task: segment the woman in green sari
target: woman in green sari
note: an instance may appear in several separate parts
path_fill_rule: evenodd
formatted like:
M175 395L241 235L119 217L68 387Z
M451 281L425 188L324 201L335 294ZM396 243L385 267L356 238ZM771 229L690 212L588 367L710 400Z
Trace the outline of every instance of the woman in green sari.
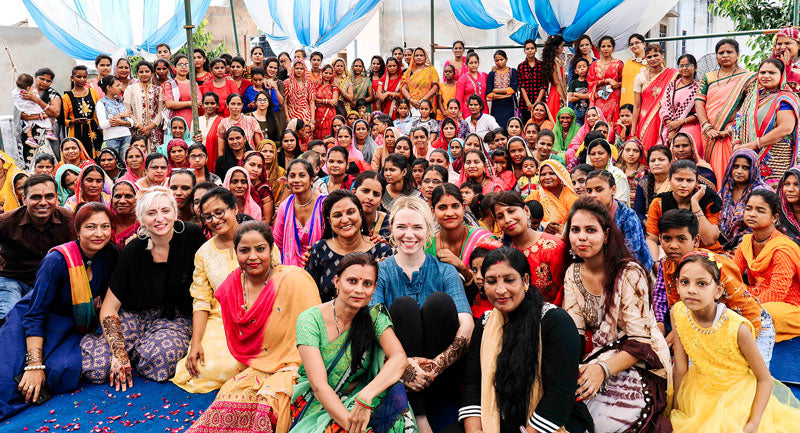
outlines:
M291 410L293 422L290 432L301 433L340 433L349 432L398 433L417 430L403 385L399 381L408 363L403 347L393 331L391 320L383 304L368 307L375 289L378 271L378 265L370 254L358 252L346 255L339 264L335 281L337 296L333 301L310 308L300 315L297 322L297 345L303 363L299 370L300 379L294 387Z
M363 98L366 102L371 103L374 99L372 81L367 77L365 65L362 59L356 57L351 66L351 71L349 80L350 84L347 91L342 95L346 101L346 110L354 109L359 98Z

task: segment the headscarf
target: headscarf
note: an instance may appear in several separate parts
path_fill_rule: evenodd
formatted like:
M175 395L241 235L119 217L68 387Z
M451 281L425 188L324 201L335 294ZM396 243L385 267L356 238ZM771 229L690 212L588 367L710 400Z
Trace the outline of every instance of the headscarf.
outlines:
M121 170L124 168L124 165L121 163L119 153L115 149L108 147L103 147L94 160L98 166L100 165L100 161L103 154L108 153L115 159L116 167ZM111 176L106 173L106 176ZM113 181L114 179L110 179Z
M257 148L259 152L262 150L263 146L268 144L273 147L274 154L272 162L269 166L265 166L264 168L267 174L267 178L271 192L272 191L274 200L279 200L282 194L285 185L278 180L286 174L285 169L279 166L277 155L277 146L275 142L269 139L264 139L258 143Z
M792 205L788 202L783 192L783 187L786 180L789 175L794 175L800 183L800 164L787 170L784 174L777 189L780 200L779 219L780 225L779 227L782 232L791 238L796 242L800 243L800 223L797 219Z
M3 169L6 171L6 176L0 192L3 200L3 206L5 212L15 209L21 205L17 201L14 189L14 178L20 173L24 171L17 166L16 165L14 159L4 152L0 150L0 162L2 162Z
M569 107L562 107L557 113L553 130L555 137L555 139L552 152L557 153L562 153L566 151L573 138L577 135L581 125L578 124L576 120L576 115L573 109ZM563 138L563 129L559 120L563 114L569 114L573 119L567 134L566 138Z
M136 233L140 225L138 219L133 225L122 231L113 233L114 237L115 243L121 247L123 247L128 239ZM138 190L138 186L129 180L121 178L113 186L111 194L112 198L117 187L122 184L126 184L131 187L135 196ZM118 215L114 209L109 204L109 207L114 215Z
M454 137L456 138L451 139L448 145L447 150L449 155L452 162L451 167L454 171L460 174L462 170L464 162L464 140L458 137ZM454 158L451 151L451 145L453 141L457 141L462 147L462 153L458 158Z
M348 149L349 156L349 160L365 160L367 155L371 158L374 153L377 146L372 138L370 132L369 123L363 119L359 119L354 122L352 129L346 126L348 125L343 125L342 128L347 127L351 132L352 138L350 146L339 143L337 137L337 144ZM367 124L367 136L365 139L364 148L363 152L359 150L356 145L355 126L360 122Z
M592 129L594 125L590 126L586 120L580 127L577 132L569 142L569 149L577 149L578 146L583 143L585 137ZM607 122L603 113L599 108L595 107L589 107L586 111L593 110L598 114L598 118L595 123L602 121Z
M125 181L129 182L134 185L135 191L138 191L138 187L136 184L136 182L139 178L132 170L127 163L127 157L129 153L133 150L137 151L141 154L142 158L142 167L144 167L145 160L146 156L143 151L139 148L135 146L130 146L127 151L125 155L125 160L123 161L125 169L125 174L118 179L117 182Z
M492 164L492 160L487 151L485 146L481 146L481 151L484 156L485 164L485 177L495 184L502 185L502 184L496 176ZM459 175L458 186L469 180L466 170L463 170L463 162L465 161L466 153L465 149L462 161L462 169ZM413 148L412 151L413 154Z
M373 156L371 161L367 161L373 166L374 169L379 170L382 166L389 154L393 153L394 149L390 152L386 148L386 132L391 131L394 135L395 143L403 135L402 131L398 128L393 126L388 126L384 132L383 137L383 141L382 145L377 148L375 153Z
M184 140L179 138L169 140L166 151L170 169L181 168L189 168L188 157L188 146ZM183 148L186 154L186 158L183 166L179 167L174 165L174 164L170 157L170 152L174 147L179 147Z
M262 169L258 176L258 179L251 179L251 183L256 183L256 181L260 184L268 183L267 168L262 164ZM260 155L263 162L263 155L259 151L253 150L249 150L244 153L241 164L243 164L246 159L252 154L256 154Z
M73 194L63 186L61 182L64 174L68 171L73 173L77 176L81 175L81 170L79 167L72 164L64 164L58 168L55 174L55 178L57 186L57 192L59 200L59 204L63 206L68 198ZM78 184L76 182L76 190Z
M87 160L92 160L90 155L87 151L83 145L81 141L73 137L65 137L61 142L59 147L60 151L59 155L60 157L59 161L59 165L65 164L63 157L63 148L65 143L69 141L76 143L78 145L79 149L80 167L83 168L84 164Z
M540 105L544 107L545 111L545 119L539 123L534 119L531 113L531 117L526 124L534 123L542 129L550 129L552 130L556 122L547 104L541 101L535 103L533 107ZM551 128L546 128L546 122L551 122Z
M437 138L432 144L432 148L445 149L449 149L449 143L444 136L443 127L445 123L449 123L453 125L455 129L455 137L459 137L459 126L454 118L446 117L439 123L439 133ZM452 155L451 158L452 161Z
M230 182L233 174L237 171L239 171L243 173L247 181L248 186L245 194L244 205L242 211L259 222L262 218L262 212L261 208L252 196L253 187L248 173L242 166L235 166L230 168L226 174L223 183L223 187L230 190Z
M720 217L720 228L723 234L730 240L740 236L747 230L742 221L746 201L749 194L756 189L767 189L772 191L772 188L766 183L761 174L758 156L752 149L739 149L733 153L728 162L723 178L722 187L719 193L723 202L722 211ZM742 196L738 202L734 202L733 193L735 182L732 176L733 164L738 157L743 157L749 160L751 165L749 175L749 182L742 194ZM736 242L738 245L738 238Z
M163 154L168 157L168 153L166 150L166 148L172 140L177 138L181 139L186 143L193 141L191 137L191 132L189 127L186 121L182 116L176 116L169 120L164 136L163 146L159 146L159 152ZM172 122L177 119L184 123L185 131L183 137L173 137L171 127Z
M540 171L544 166L550 167L561 181L562 185L562 190L560 196L556 197L546 189L542 187L532 192L530 196L539 201L544 210L544 216L543 221L550 222L556 222L562 225L567 219L572 205L578 198L573 186L569 172L564 165L554 159L549 159L542 162L539 168Z
M86 201L82 189L82 182L87 172L93 167L97 167L103 178L104 183L100 193L100 202L108 206L110 203L109 195L112 189L112 184L109 178L98 164L89 164L81 170L76 181L75 187L74 202L73 210L77 209L78 205ZM68 199L65 204L69 201Z

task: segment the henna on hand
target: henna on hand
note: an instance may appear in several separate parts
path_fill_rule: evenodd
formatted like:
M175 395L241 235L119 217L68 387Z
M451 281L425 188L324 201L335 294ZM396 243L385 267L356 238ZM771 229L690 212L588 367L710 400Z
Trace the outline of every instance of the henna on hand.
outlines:
M110 347L113 357L115 357L124 363L129 359L126 351L120 318L116 314L103 319L101 323L102 329Z
M432 360L436 366L436 370L432 373L436 375L439 374L450 366L463 356L466 352L468 347L468 340L464 337L457 337L447 348L447 349Z
M409 364L406 368L401 377L400 381L405 384L409 384L413 383L416 379L417 374L415 369L413 365Z

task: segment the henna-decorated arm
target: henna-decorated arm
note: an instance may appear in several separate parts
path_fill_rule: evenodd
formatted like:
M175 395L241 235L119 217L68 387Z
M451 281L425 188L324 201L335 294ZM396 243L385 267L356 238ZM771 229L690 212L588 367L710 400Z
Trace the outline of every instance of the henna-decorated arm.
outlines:
M125 348L125 342L120 319L118 313L122 304L109 288L102 304L99 315L104 337L109 345L111 352L110 384L115 387L117 391L125 391L128 387L133 385L132 378L132 373L130 361Z
M459 313L458 318L460 325L453 342L441 353L432 360L433 367L432 374L437 376L446 369L462 357L467 351L474 326L474 321L471 314L467 313Z
M111 315L106 317L102 320L101 324L104 336L109 345L113 357L115 357L120 360L123 360L128 358L125 348L124 339L121 322L118 315Z

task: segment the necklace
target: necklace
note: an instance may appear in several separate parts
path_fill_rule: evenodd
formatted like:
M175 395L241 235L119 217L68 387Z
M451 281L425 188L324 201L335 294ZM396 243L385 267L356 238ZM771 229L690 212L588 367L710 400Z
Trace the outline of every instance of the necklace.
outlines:
M338 321L336 314L335 305L336 298L334 298L332 304L333 315L334 321L338 335L341 335L340 327Z
M295 200L295 205L302 208L303 207L305 207L309 205L313 199L313 192L311 196L309 199L306 203L302 204L301 204L296 201Z
M770 238L772 234L771 232L767 237L762 240L756 238L754 233L753 235L753 239L755 243L762 243L767 242Z
M248 311L249 299L249 290L247 286L247 274L243 272L242 274L243 282L242 287L243 285L242 293L243 291L243 303L241 307L244 311ZM266 284L270 281L272 271L272 267L270 267L264 287L266 287Z

